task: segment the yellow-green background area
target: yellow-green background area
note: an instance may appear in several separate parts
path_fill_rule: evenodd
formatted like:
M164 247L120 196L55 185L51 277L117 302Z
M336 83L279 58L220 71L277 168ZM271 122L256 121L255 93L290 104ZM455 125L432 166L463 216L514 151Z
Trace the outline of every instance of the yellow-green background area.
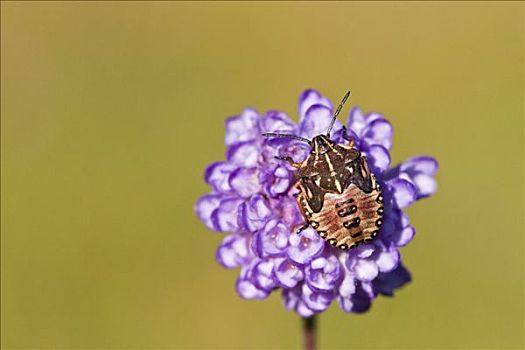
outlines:
M408 210L418 235L401 254L414 279L393 298L380 297L366 315L345 314L334 304L320 319L320 344L323 349L523 348L523 116L524 3L173 3L71 2L39 3L3 2L1 8L2 186L1 327L3 348L153 348L291 349L300 347L299 318L283 308L278 292L265 301L242 301L233 288L238 271L222 269L214 260L215 251L224 234L209 232L193 213L193 203L210 189L202 179L206 165L224 158L224 119L251 105L261 111L279 108L297 120L297 97L302 90L313 86L337 102L348 88L353 92L349 105L385 113L395 126L393 162L418 154L430 154L440 159L439 190L435 197L417 203Z

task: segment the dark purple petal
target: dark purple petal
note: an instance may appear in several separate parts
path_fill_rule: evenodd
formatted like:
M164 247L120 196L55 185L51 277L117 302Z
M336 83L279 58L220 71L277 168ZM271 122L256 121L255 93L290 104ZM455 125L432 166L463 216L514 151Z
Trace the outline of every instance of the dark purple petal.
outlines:
M260 121L261 127L261 132L276 132L288 134L295 134L297 130L296 124L284 113L279 111L268 111Z
M253 196L247 201L242 204L242 206L239 219L242 224L248 231L253 232L257 231L265 225L272 215L272 211L268 202L261 194Z
M228 148L227 155L226 155L229 162L237 166L250 168L256 166L258 162L260 155L260 147L258 142L252 141L248 141L250 142L238 143Z
M368 146L377 145L382 146L388 150L392 147L392 138L393 130L391 124L385 119L376 119L365 127L362 132L361 136L361 140L365 142Z
M305 273L307 283L312 290L320 292L328 292L334 290L340 283L343 276L338 258L333 255L326 257L322 256L314 259L310 263L306 268Z
M385 171L389 168L391 160L390 155L387 149L380 145L373 145L369 147L364 152L368 159L369 163L368 163L371 167L373 172L377 174L377 173L381 173Z
M287 254L290 259L295 262L303 265L309 263L314 258L321 254L324 248L324 241L313 228L310 227L305 229L299 234L292 233L289 237L289 246L287 249Z
M396 269L387 273L380 273L376 279L372 282L373 288L375 292L380 294L389 296L393 296L395 290L410 282L411 278L409 271L401 264L399 264Z
M288 245L288 240L291 233L289 228L278 220L271 220L266 225L263 230L257 233L253 242L254 250L259 257L276 256L284 254Z
M208 228L215 231L215 227L213 224L212 217L211 219L212 214L217 208L220 204L222 196L215 194L210 194L201 197L195 205L194 210L197 215L200 219L206 226Z
M255 139L260 136L261 133L257 125L259 117L256 111L252 109L248 108L243 111L241 115L228 118L225 123L226 129L225 140L225 144L228 146L241 142L250 141Z
M365 291L362 284L358 283L356 287L356 291L349 297L339 297L338 300L341 309L346 312L362 313L368 311L371 305L372 298L369 293Z
M229 179L230 187L240 196L246 198L256 194L261 191L261 186L259 182L259 174L257 168L238 168L230 174Z
M237 232L240 230L239 221L239 217L240 205L242 204L242 200L234 198L229 198L221 201L220 205L217 208L212 214L211 217L215 230L222 232Z
M404 208L409 206L416 201L417 197L417 190L413 183L405 179L396 178L386 182L389 187L393 197L394 203L398 208Z
M215 191L226 194L232 191L229 181L229 177L231 173L237 169L236 165L225 162L215 162L206 168L205 175L205 181L212 186Z
M298 283L304 279L304 275L303 268L299 265L289 260L284 260L275 268L274 272L278 283L284 288L294 288Z
M330 100L323 96L316 90L309 89L309 90L304 91L301 95L299 99L299 121L302 122L305 116L307 111L311 106L316 105L322 105L326 107L331 110L332 106Z
M230 269L235 268L248 263L253 256L249 248L249 235L234 234L229 236L225 237L223 241L219 247L216 252L216 260L223 266Z
M331 121L332 113L331 109L327 107L322 105L317 104L310 107L306 112L304 119L300 122L299 127L299 135L306 138L311 139L316 136L320 134L325 134L327 131ZM343 127L340 122L336 121L332 130L334 133Z

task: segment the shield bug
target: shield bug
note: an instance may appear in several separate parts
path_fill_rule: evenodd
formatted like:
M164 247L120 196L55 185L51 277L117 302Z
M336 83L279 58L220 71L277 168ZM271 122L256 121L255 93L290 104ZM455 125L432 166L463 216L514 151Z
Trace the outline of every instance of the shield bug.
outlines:
M382 224L384 211L383 204L383 198L380 186L369 169L366 157L359 152L354 146L354 140L349 137L345 127L343 127L343 137L349 144L338 144L330 139L330 134L337 117L350 94L349 90L344 97L333 115L326 134L319 134L311 140L295 135L276 133L264 133L266 137L292 138L309 144L311 148L309 156L301 163L294 162L292 158L279 156L275 158L289 162L295 169L295 186L299 192L296 196L297 203L305 220L304 224L300 227L297 233L310 226L332 245L344 249L354 248L361 243L371 241L377 234Z

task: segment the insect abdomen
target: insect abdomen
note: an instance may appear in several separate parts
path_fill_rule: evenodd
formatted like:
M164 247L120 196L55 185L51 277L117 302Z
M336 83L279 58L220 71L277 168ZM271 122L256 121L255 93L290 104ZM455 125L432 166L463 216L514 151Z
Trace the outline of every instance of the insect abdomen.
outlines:
M310 210L306 202L302 200L303 212L307 213L309 224L325 239L329 241L329 243L342 249L352 248L361 243L367 242L373 239L377 234L382 224L383 208L381 192L372 175L373 191L366 193L354 184L349 185L342 194L327 192L324 197L324 204L322 210L316 213Z

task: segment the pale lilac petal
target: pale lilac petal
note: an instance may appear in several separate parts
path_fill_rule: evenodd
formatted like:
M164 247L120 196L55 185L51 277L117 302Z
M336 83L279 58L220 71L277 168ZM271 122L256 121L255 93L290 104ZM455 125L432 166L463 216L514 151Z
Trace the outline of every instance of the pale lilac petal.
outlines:
M345 273L344 278L341 283L338 290L339 291L339 295L343 297L350 297L355 291L355 280L351 273L345 268Z
M334 293L329 293L317 292L308 287L305 283L302 287L302 299L308 308L316 312L321 312L327 309L331 303L334 297Z
M257 142L245 142L243 143L238 143L228 148L227 154L227 158L229 162L235 165L242 167L253 167L257 165L260 155L260 147Z
M437 181L431 176L424 174L420 174L413 176L412 181L417 188L418 192L418 199L420 198L427 197L433 194L437 191Z
M267 183L266 190L269 196L275 197L284 193L289 189L292 184L293 178L293 174L284 166L277 166L271 173L266 176L265 181Z
M238 267L244 264L248 263L251 258L252 254L249 249L249 237L246 235L228 235L223 241L219 247L216 252L216 260L223 266L230 269Z
M395 247L391 249L385 249L379 253L375 260L380 272L389 272L396 268L399 262L400 257L399 252Z
M329 99L321 95L318 91L310 89L303 92L299 99L299 121L302 122L306 115L307 110L312 106L317 104L318 105L322 105L326 107L331 110L332 108L332 104Z
M246 198L256 194L261 191L261 186L259 182L258 171L256 168L240 168L230 173L229 179L230 187L240 196Z
M298 285L298 283L304 279L304 274L301 266L289 260L284 260L275 268L274 272L278 283L285 288L293 288Z
M368 311L371 305L372 300L372 296L364 290L362 282L357 285L355 293L348 297L339 297L338 300L341 309L346 312L361 313Z
M366 151L364 152L368 159L368 163L375 172L381 173L385 171L389 168L391 160L390 155L387 149L380 145L375 145L368 147Z
M252 281L244 279L238 279L236 283L236 288L237 292L242 298L247 299L262 299L266 298L269 294L269 292L263 290L256 287Z
M194 210L200 219L206 226L208 228L212 230L216 230L211 217L212 214L217 208L220 204L222 196L213 194L203 196L199 199L195 205Z
M240 213L240 221L247 230L251 232L255 232L264 226L271 217L272 213L269 202L261 195L255 195L250 198L249 201L243 203Z
M400 164L401 171L411 173L422 173L428 175L434 175L438 169L438 164L435 158L426 156L417 156L419 157L414 157L407 160Z
M215 230L223 232L238 232L240 228L238 219L239 215L239 208L242 203L242 200L232 198L228 199L222 200L220 204L216 210L212 213L211 217Z
M362 132L362 141L366 142L366 144L370 146L375 145L380 145L389 150L392 145L392 137L393 131L392 127L390 123L384 119L377 119L372 122L365 127Z
M347 124L347 128L353 132L358 135L360 135L362 131L366 126L367 124L365 116L359 107L355 107L351 109L348 120Z
M287 256L293 261L299 264L307 264L314 258L321 254L323 250L325 242L317 233L313 228L310 227L305 229L299 234L292 233L289 238L289 246L287 249Z
M213 187L215 191L226 194L232 191L229 181L229 177L231 173L237 169L236 165L226 162L215 162L206 168L205 175L205 181Z
M257 125L259 117L256 111L252 109L248 108L243 111L241 115L232 117L227 119L225 123L226 129L225 140L225 144L228 146L241 142L250 141L255 139L260 136L261 133Z
M363 259L358 259L353 267L353 270L355 273L356 278L362 281L371 281L379 274L379 269L377 265L374 261Z
M253 247L256 254L261 257L274 256L278 256L284 254L288 245L289 237L291 233L289 228L278 220L275 219L268 222L262 230L256 234L253 243Z
M326 257L319 257L315 259L307 266L305 271L306 281L309 287L314 291L325 292L333 291L339 284L343 277L339 260L333 255Z
M360 244L354 249L349 252L350 255L355 256L362 259L370 257L374 252L376 248L377 247L373 244Z
M417 197L417 190L415 186L411 182L404 179L397 178L392 180L388 181L388 185L391 189L393 193L394 204L399 208L404 208L409 206L416 201Z
M285 113L278 111L268 111L265 115L261 120L261 132L276 132L288 134L295 134L297 130L297 126Z
M276 279L275 281L274 276L273 269L274 271L274 261L270 260L262 260L255 264L253 270L253 274L251 280L254 281L256 287L265 291L271 291L277 287Z
M299 135L304 138L311 139L316 136L320 134L325 134L327 131L331 121L332 113L331 109L322 105L312 105L307 111L304 119L300 122L299 129ZM332 130L332 132L336 132L343 127L340 122L336 121Z
M414 227L410 226L408 226L401 230L396 241L396 245L400 247L407 245L412 240L415 235L415 231Z

